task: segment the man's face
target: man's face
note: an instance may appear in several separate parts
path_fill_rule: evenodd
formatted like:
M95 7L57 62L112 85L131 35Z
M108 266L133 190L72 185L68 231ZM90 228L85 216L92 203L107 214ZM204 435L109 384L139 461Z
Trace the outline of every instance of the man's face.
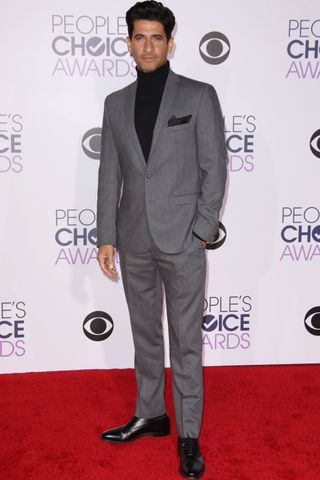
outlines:
M135 20L133 33L131 40L128 36L126 39L129 51L132 55L139 69L145 72L151 72L155 70L166 62L168 53L171 52L173 45L173 37L168 42L162 23L157 21L143 20Z

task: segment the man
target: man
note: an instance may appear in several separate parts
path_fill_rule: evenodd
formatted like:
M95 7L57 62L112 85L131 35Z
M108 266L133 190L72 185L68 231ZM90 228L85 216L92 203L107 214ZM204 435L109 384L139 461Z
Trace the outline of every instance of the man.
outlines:
M136 63L137 80L126 87L107 96L104 109L98 191L97 222L98 261L103 272L114 280L118 274L114 261L115 246L119 249L120 265L134 341L137 394L135 414L125 425L103 432L102 438L109 441L124 442L133 440L143 435L164 436L170 434L170 420L166 413L164 398L164 353L162 329L162 285L165 291L168 321L174 407L180 459L180 475L192 478L201 476L205 468L198 441L202 417L203 395L202 370L202 342L201 327L204 302L206 269L205 246L217 237L219 214L224 194L226 175L226 156L222 117L218 99L213 86L175 74L171 69L167 57L173 47L172 31L175 24L174 14L158 1L137 2L126 14L128 29L127 46Z

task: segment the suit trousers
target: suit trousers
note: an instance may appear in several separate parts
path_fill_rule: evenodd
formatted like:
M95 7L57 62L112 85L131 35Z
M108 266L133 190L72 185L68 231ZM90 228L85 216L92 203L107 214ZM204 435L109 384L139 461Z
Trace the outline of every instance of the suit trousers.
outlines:
M165 381L164 358L164 347L162 327L163 288L164 286L168 323L170 359L175 421L178 435L182 437L198 437L201 425L203 405L202 346L201 326L203 317L206 273L206 259L205 250L201 241L193 235L191 242L184 251L173 254L165 253L158 248L149 233L149 249L142 253L131 253L119 250L119 255L122 279L129 312L135 352L134 361L137 389L135 416L146 418L151 418L166 413L164 394Z

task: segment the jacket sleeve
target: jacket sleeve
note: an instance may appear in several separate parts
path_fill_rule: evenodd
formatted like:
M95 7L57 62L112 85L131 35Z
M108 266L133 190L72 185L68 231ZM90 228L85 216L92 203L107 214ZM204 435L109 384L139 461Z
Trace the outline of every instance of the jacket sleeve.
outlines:
M227 174L226 169L226 163L227 155L225 143L224 128L224 123L218 98L215 89L210 85L206 85L202 94L197 117L196 129L197 137L198 160L200 169L201 183L201 192L197 204L197 209L195 221L193 228L194 232L200 237L208 242L212 242L219 232L219 214L222 204L225 190L226 178Z
M108 244L116 245L116 217L122 181L121 171L120 168L118 154L110 124L108 109L108 96L105 100L101 139L101 151L98 178L97 209L97 246Z

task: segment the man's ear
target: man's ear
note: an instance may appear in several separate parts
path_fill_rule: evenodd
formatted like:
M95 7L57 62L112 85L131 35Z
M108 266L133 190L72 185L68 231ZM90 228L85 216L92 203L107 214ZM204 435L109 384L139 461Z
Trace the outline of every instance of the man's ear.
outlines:
M171 37L168 42L168 52L171 53L174 43L174 39L175 38Z

